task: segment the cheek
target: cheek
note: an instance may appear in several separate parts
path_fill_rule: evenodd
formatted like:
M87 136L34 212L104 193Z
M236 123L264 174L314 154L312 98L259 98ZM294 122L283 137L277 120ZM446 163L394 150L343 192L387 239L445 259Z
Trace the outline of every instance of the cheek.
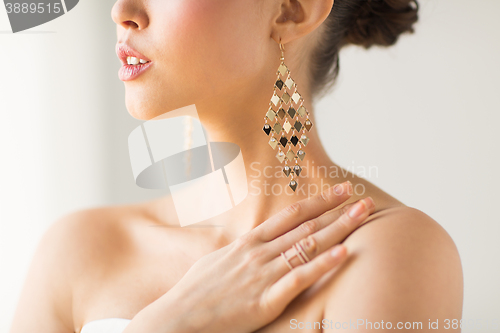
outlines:
M160 52L162 72L166 74L170 87L173 83L179 88L183 89L191 95L195 93L202 98L204 94L218 94L231 89L241 81L253 77L257 77L260 70L265 64L264 53L258 45L266 45L263 41L264 37L268 35L263 29L263 24L259 20L253 0L184 0L171 2L166 6L169 10L163 12L162 28L158 30L156 42ZM160 20L156 14L156 21Z

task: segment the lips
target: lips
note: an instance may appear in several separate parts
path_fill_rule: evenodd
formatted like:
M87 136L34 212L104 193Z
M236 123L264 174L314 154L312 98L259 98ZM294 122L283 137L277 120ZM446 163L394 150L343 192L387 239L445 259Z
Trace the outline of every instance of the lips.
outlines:
M128 81L132 80L136 78L144 72L151 66L152 62L151 60L134 49L128 45L124 43L120 43L116 45L116 52L118 57L122 63L122 67L120 69L118 74L121 81Z

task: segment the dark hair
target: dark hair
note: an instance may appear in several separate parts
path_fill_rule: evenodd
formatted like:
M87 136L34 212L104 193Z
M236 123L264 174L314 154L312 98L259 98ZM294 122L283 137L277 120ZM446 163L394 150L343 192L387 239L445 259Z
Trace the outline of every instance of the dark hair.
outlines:
M311 91L314 96L321 96L332 87L339 72L339 52L342 47L349 44L360 45L367 49L373 45L388 46L393 45L401 34L405 32L414 32L412 25L419 19L417 14L419 6L417 0L335 0L331 11L324 23L325 25L323 33L311 57L310 71L311 79Z

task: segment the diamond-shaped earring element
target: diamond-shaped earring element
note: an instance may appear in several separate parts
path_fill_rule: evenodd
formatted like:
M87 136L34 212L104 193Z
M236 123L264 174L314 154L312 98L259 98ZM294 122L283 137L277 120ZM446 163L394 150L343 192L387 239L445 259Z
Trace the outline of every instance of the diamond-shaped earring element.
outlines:
M300 141L304 144L302 145L307 146L308 141L309 143L309 138L304 134L303 134L300 139Z
M288 103L290 100L290 96L286 91L281 98L285 104L289 104Z
M284 82L280 79L278 79L275 84L276 86L277 87L281 90L284 84Z
M294 180L292 180L289 184L290 188L294 191L295 191L297 186L297 182Z
M310 127L311 128L313 124L312 123L309 119L307 119L304 124L304 127L308 130L306 131L310 131Z
M277 159L281 162L279 163L283 162L283 161L285 157L285 153L284 155L283 151L280 150L276 155Z
M297 136L293 135L290 139L290 142L295 146L296 146L299 140Z
M293 150L291 149L287 152L286 157L289 161L291 161L295 158L295 154Z
M293 168L293 172L298 176L299 176L302 170L302 169L299 165L295 165Z
M288 177L289 176L291 172L291 168L287 165L285 165L283 169L284 174Z
M298 176L299 176L301 171L302 171L302 167L301 169L300 165L297 164L293 166L293 173L297 175Z
M271 99L271 101L275 106L277 105L279 101L279 97L275 94L274 93Z
M306 114L306 108L304 106L300 106L297 112L298 112L298 114L302 117L304 117Z
M281 124L278 122L276 122L273 128L275 132L275 133L279 134L281 132L282 128Z
M303 159L305 156L305 152L303 150L299 150L297 153L297 157L301 159L299 160L303 160Z
M299 93L295 92L292 96L292 100L293 100L295 104L299 104L297 103L299 102L301 97Z
M294 83L294 82L290 77L285 81L285 85L286 85L288 89L291 89Z
M269 124L265 124L263 128L264 131L268 136L271 131L271 128Z
M302 123L301 122L297 120L294 125L294 127L297 131L298 133L302 127Z
M282 136L280 139L280 143L283 147L287 147L286 146L288 142L287 138L285 137L287 136Z
M276 115L276 113L271 109L270 108L266 115L268 119L271 119L269 120L273 121Z
M279 67L278 69L279 73L283 76L287 73L288 69L286 65L282 63Z
M288 110L288 113L291 118L295 118L294 117L296 113L296 110L292 107L291 106Z
M282 108L281 107L278 111L277 115L281 118L279 119L283 119L283 117L284 117L286 113L284 109Z
M274 149L275 149L278 143L279 142L275 139L277 138L271 137L269 141L269 145Z
M286 120L283 126L283 128L286 132L287 133L289 132L292 126L288 121L289 120Z

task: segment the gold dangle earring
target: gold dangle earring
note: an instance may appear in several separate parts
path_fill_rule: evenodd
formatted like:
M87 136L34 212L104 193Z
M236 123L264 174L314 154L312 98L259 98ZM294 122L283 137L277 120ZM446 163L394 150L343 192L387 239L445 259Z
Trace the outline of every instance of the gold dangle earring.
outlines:
M281 43L281 37L279 43L281 54L281 62L276 73L277 77L274 87L274 91L269 104L269 108L264 118L265 122L263 129L266 134L270 136L269 145L274 149L278 148L276 158L282 163L284 162L283 172L287 177L291 177L289 184L290 188L295 191L297 187L297 178L302 170L298 162L303 160L306 152L302 149L307 145L309 139L306 135L306 130L308 133L313 125L309 118L309 113L307 109L303 104L303 99L297 89L297 85L291 77L290 72L284 61L284 47Z

